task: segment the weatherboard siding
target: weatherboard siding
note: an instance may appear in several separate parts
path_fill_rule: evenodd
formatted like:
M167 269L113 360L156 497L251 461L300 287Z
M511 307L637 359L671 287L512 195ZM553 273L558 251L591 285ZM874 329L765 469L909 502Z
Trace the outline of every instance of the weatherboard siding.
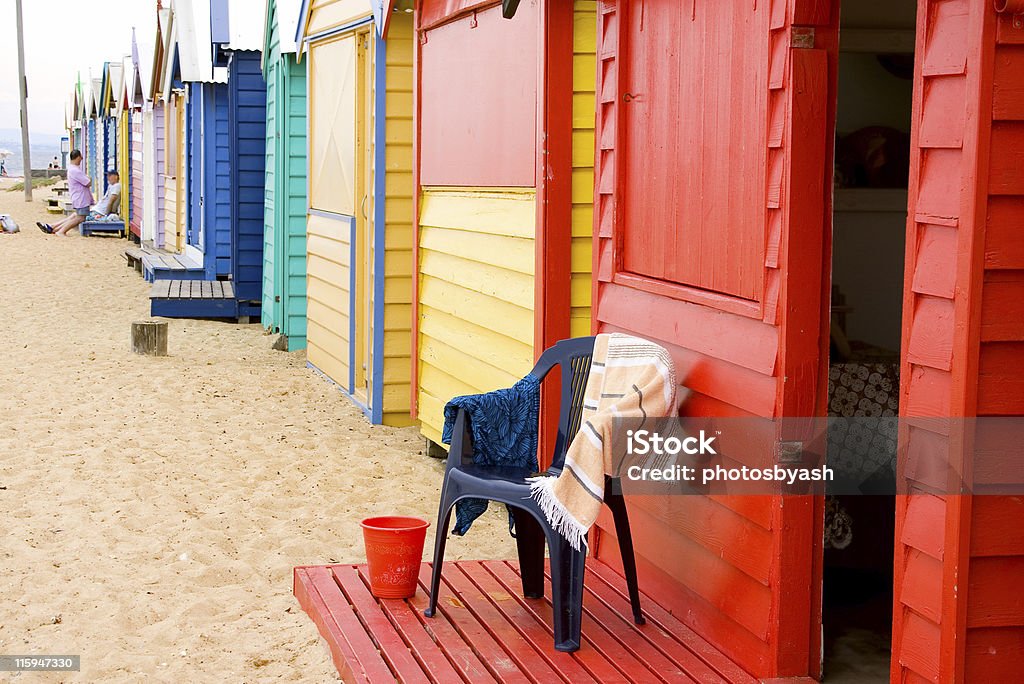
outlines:
M323 214L311 212L307 219L307 357L309 362L333 381L347 390L349 386L350 351L349 314L352 217Z
M265 168L266 87L260 64L260 53L256 51L238 51L233 53L229 64L230 130L229 142L231 146L232 178L232 278L238 300L259 302L261 298L263 249L263 213Z
M533 359L536 196L533 189L423 187L420 204L419 255L418 414L423 435L440 444L444 405L454 396L477 393L510 386L531 370Z
M594 186L596 54L596 0L575 0L573 26L572 171L571 192L572 198L571 221L572 238L570 262L572 271L570 300L571 310L570 333L573 337L590 335L591 331L592 251Z
M142 234L143 217L145 213L144 206L145 187L144 178L144 115L140 108L130 113L131 127L132 134L130 159L131 173L130 199L131 203L130 222L131 232L139 238Z
M411 319L413 265L413 149L412 145L413 117L413 19L408 13L392 17L386 43L385 70L385 190L384 267L383 302L373 302L374 318L381 320L383 328L382 348L376 352L383 354L383 375L375 380L382 383L382 423L392 425L408 425L414 422L410 416L411 356L412 352ZM380 316L375 314L381 306Z

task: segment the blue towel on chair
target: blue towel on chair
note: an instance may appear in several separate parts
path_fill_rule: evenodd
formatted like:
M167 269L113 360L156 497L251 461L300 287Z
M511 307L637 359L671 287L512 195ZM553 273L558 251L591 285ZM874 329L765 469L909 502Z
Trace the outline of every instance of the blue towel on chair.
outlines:
M478 465L510 466L528 468L534 473L538 467L537 454L540 381L532 375L528 375L511 387L483 394L454 397L445 407L442 441L450 445L455 420L460 407L466 411L473 443L473 462ZM486 499L463 499L456 504L456 522L452 533L460 536L466 533L474 520L485 512L488 504Z

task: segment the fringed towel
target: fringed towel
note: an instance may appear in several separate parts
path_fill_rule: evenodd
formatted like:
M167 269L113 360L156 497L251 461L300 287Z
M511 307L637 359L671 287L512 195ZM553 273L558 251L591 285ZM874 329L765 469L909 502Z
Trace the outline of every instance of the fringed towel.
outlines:
M473 462L478 465L508 466L526 468L533 472L538 470L537 454L540 381L532 375L528 375L511 387L483 394L454 397L445 407L442 441L450 445L455 419L460 408L466 410L473 443ZM488 505L486 499L463 499L456 504L456 522L452 534L464 536L475 519L484 513Z
M616 333L597 336L584 398L580 428L567 451L562 472L557 476L540 476L531 480L532 493L552 527L565 537L576 550L586 545L586 535L598 516L603 501L605 474L613 474L616 457L621 458L624 454L614 454L612 432L615 418L635 419L635 428L640 429L646 419L676 415L676 381L673 363L666 349L641 338Z

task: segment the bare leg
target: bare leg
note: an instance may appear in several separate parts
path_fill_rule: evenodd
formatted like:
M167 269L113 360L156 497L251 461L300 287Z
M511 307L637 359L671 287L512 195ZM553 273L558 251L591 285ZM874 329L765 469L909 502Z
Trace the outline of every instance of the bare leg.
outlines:
M58 222L50 225L54 232L61 229L71 222L71 220L78 215L74 213L70 215L65 217Z
M78 227L87 217L76 214L63 221L59 230L55 226L54 234L65 236L72 230Z

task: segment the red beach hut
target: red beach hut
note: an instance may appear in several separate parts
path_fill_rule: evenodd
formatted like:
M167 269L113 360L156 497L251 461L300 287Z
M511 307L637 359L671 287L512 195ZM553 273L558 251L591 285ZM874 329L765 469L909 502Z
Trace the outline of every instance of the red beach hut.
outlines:
M1019 152L1024 141L1024 102L1019 84L1024 70L1024 3L963 0L869 3L810 0L731 1L603 0L599 3L594 325L598 331L625 330L660 341L672 350L681 382L693 392L683 411L697 415L811 416L826 413L828 366L849 355L899 364L899 415L907 417L1018 416L1024 411L1024 384L1017 370L1024 355L1024 254L1019 227L1024 211ZM635 545L641 557L641 582L696 631L760 678L822 674L822 625L837 608L820 592L832 555L822 549L824 502L820 497L676 498L635 502ZM900 483L909 493L864 514L858 535L885 548L894 538L891 613L892 682L1010 681L1024 667L1024 613L1013 589L1024 576L1020 497L951 495L944 483L911 466L921 453L946 452L955 465L967 446L934 426L902 432ZM603 524L596 555L614 565L617 554L610 524ZM895 535L873 527L888 516Z

